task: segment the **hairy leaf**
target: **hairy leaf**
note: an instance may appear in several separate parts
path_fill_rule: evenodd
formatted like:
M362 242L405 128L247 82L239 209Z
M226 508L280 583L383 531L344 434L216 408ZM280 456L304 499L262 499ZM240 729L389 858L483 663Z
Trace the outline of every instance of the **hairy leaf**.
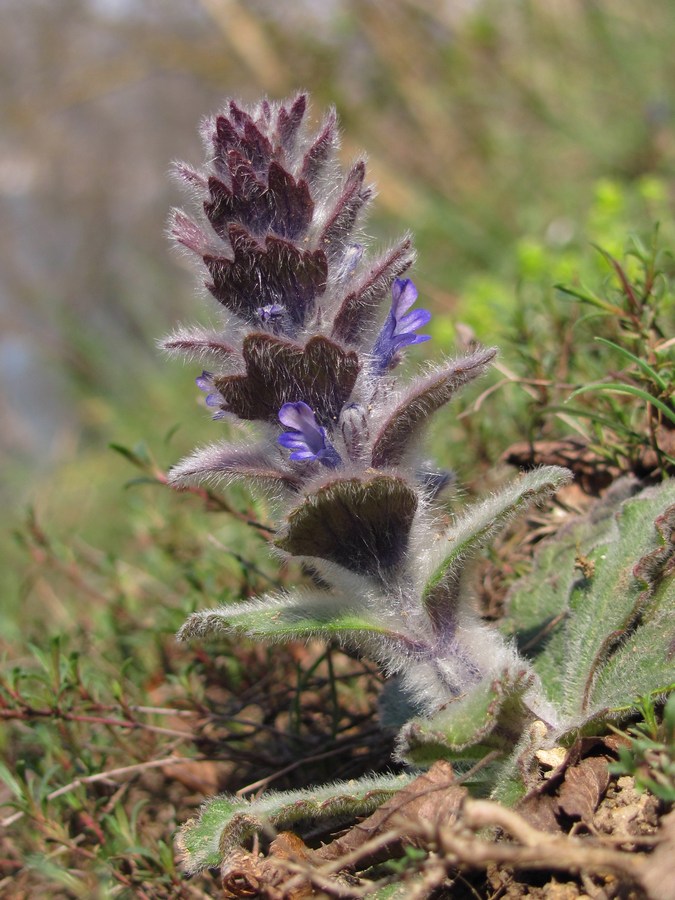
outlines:
M231 187L215 176L209 176L208 181L209 198L203 202L204 212L217 235L227 241L229 227L234 223L244 224L249 231L256 235L264 234L270 225L271 211L266 201L266 185L259 181L250 163L237 151L232 150L227 153L227 163L230 174Z
M304 503L291 512L285 531L276 541L277 546L293 555L323 558L336 563L352 571L373 575L382 574L399 563L407 547L409 534L418 502L417 494L406 482L397 477L378 475L369 480L353 479L336 479L307 497Z
M483 546L516 515L532 502L541 501L570 480L572 475L568 470L558 467L545 467L521 475L519 479L494 496L473 506L453 523L444 536L443 540L438 542L429 561L431 571L423 591L422 601L437 629L441 629L447 620L454 619L461 568L466 559Z
M538 652L533 663L549 696L570 726L612 713L625 715L636 706L636 697L671 690L675 684L675 542L675 481L670 481L627 499L610 498L591 515L569 525L562 534L540 548L533 573L513 587L510 597L511 630L525 648Z
M180 244L201 256L213 252L213 245L211 240L201 227L188 216L180 210L174 210L172 213L171 228L171 236Z
M252 333L245 338L242 352L246 368L246 375L219 376L214 379L214 385L223 398L223 408L244 419L269 421L278 424L278 413L284 403L303 401L315 412L317 420L330 429L337 420L340 411L353 389L360 368L356 353L346 351L326 337L318 336L311 338L304 347L265 333Z
M331 860L338 859L359 849L366 840L370 840L398 826L405 833L406 826L434 823L447 825L455 820L468 793L467 788L457 783L451 764L444 760L438 760L428 771L418 775L415 779L389 799L363 822L359 822L346 833L318 849L317 855L320 859ZM360 869L366 861L371 865L379 860L380 856L370 856L360 860ZM387 856L391 857L393 847L379 847L380 855L384 849Z
M169 483L178 486L184 486L208 480L217 481L224 480L231 481L253 479L266 486L275 488L280 486L295 490L300 486L301 482L296 473L280 465L278 460L274 460L267 445L250 446L249 445L213 444L197 450L171 469L169 475Z
M271 212L270 221L270 228L277 234L288 239L296 240L300 239L311 222L314 208L307 183L303 179L296 181L290 173L274 161L270 166L268 178L268 189L266 197Z
M159 346L171 353L180 353L196 359L214 358L231 361L237 352L235 347L223 339L221 333L198 327L178 329L171 335L163 340Z
M330 258L341 252L355 225L359 213L373 195L371 189L363 186L365 175L365 164L364 160L359 160L348 173L341 192L330 213L327 221L322 231L319 244Z
M397 464L402 460L412 440L419 436L420 430L434 413L450 400L459 388L483 373L496 354L496 349L490 348L450 362L438 371L416 380L408 389L404 397L387 417L374 441L372 451L372 465L377 468Z
M228 154L235 151L248 161L256 172L260 172L269 164L273 149L269 140L262 132L249 113L241 109L236 102L230 101L228 112L217 116L214 122L206 122L206 129L212 138L214 153L214 165L217 170L224 173L229 172Z
M258 309L267 305L280 304L284 307L292 323L301 326L315 299L325 291L327 274L327 260L323 250L310 251L298 248L291 242L271 235L266 238L263 246L254 239L249 232L237 225L231 224L228 229L228 236L233 249L233 260L223 256L208 255L203 258L213 281L207 286L215 298L226 308L249 321L256 321Z
M322 175L337 146L337 119L335 110L331 109L324 120L321 130L305 154L303 160L301 171L301 178L305 179L311 186Z
M393 776L367 776L360 780L311 788L307 790L271 793L252 801L237 797L225 795L215 797L205 803L196 819L192 819L182 826L177 841L178 848L183 866L190 875L207 868L217 867L247 838L262 831L266 825L281 829L303 820L327 818L350 815L367 815L412 781L412 776L403 775Z
M285 104L281 106L277 120L277 139L287 155L293 151L299 130L306 111L308 98L306 93L299 93L292 103L289 110Z
M338 638L357 646L364 641L368 643L381 637L405 647L405 637L394 633L362 608L358 598L346 599L340 604L335 602L335 596L327 591L319 592L298 591L292 593L272 596L193 613L181 629L178 636L180 640L218 636L226 632L240 631L252 638L284 641L317 638L329 640Z
M397 740L397 757L415 765L429 765L438 759L476 759L495 749L503 754L513 749L521 735L526 721L533 718L524 705L523 696L533 683L533 675L524 670L515 676L506 672L500 677L486 680L445 705L438 713L429 718L414 718L402 728Z
M335 317L333 325L333 336L348 343L355 341L364 327L369 324L383 300L389 293L393 281L407 270L415 259L410 239L405 239L375 262L361 278L358 284L342 301Z

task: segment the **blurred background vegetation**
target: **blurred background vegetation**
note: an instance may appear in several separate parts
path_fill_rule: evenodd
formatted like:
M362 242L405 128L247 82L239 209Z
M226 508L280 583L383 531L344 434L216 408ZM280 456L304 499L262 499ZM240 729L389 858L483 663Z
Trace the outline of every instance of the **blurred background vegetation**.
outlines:
M109 678L125 658L138 684L164 665L169 638L191 606L254 590L276 573L258 536L227 516L214 517L199 501L150 486L125 487L132 470L108 445L136 446L140 463L150 455L163 470L190 448L221 436L200 403L192 369L162 358L154 343L178 321L196 318L195 271L168 246L164 231L169 208L188 202L167 174L172 160L202 161L197 123L231 95L247 101L311 90L315 117L333 103L341 118L344 160L366 148L379 194L366 229L375 242L385 243L410 229L420 254L413 276L435 319L427 353L451 352L470 330L484 343L500 343L505 370L540 376L550 370L579 313L553 286L559 282L608 282L612 268L591 246L592 241L620 256L631 232L648 237L658 221L664 246L673 246L672 206L675 151L675 20L667 0L114 0L1 0L0 5L0 338L1 586L3 594L0 648L12 664L60 631ZM516 439L531 436L542 420L527 413L531 394L509 388L485 400L476 424L451 409L435 431L436 454L468 480ZM244 516L266 517L265 506L236 492L231 504ZM165 635L154 642L143 627ZM257 573L241 561L255 558Z

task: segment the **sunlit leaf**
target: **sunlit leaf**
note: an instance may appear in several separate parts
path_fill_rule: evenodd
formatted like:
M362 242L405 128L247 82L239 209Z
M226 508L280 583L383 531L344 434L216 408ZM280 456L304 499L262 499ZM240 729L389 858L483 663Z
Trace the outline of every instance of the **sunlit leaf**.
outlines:
M181 829L177 841L182 863L188 873L193 874L209 867L218 867L228 855L246 839L263 830L266 824L280 830L305 819L327 819L343 816L367 815L408 784L413 776L406 775L365 777L359 780L311 788L306 790L271 793L252 801L243 798L225 795L215 797L205 803L196 819L189 820Z

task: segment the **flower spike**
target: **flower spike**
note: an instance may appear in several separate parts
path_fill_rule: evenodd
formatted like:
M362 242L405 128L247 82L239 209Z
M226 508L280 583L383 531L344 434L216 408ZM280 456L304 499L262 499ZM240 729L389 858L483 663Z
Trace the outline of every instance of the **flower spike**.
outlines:
M196 452L174 468L171 479L176 486L250 480L272 493L280 515L272 542L279 551L307 562L321 589L290 592L194 615L180 634L184 639L235 631L257 639L333 638L378 662L385 676L394 676L381 705L415 714L453 716L460 699L492 716L479 734L492 733L502 709L519 716L542 715L543 701L534 672L511 645L477 615L463 574L466 560L530 502L541 501L568 479L567 470L548 468L531 473L487 501L450 514L437 497L449 478L420 453L421 438L432 415L452 400L459 389L485 372L497 351L487 347L443 362L406 382L393 372L403 349L431 339L420 332L432 319L429 310L417 308L418 290L405 274L415 259L409 236L371 258L359 230L372 195L362 158L345 175L335 160L338 140L334 113L329 114L317 135L307 134L305 94L284 103L266 101L246 109L233 101L204 127L209 160L202 173L180 165L178 172L201 197L196 221L182 213L174 213L173 238L197 257L219 319L210 329L180 329L164 346L205 362L197 383L217 417L259 423L260 442L217 443Z

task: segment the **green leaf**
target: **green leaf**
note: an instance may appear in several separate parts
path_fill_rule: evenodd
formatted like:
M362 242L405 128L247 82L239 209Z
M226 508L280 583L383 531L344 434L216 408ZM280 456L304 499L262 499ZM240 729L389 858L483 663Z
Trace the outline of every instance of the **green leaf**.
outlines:
M569 407L566 405L553 405L545 407L545 412L550 413L564 413L570 416L586 418L595 424L602 425L611 429L616 432L628 435L635 438L642 439L642 435L624 424L616 417L603 416L590 409L585 409L577 407Z
M126 490L143 485L150 485L154 486L165 487L165 484L156 478L148 476L139 476L125 482L123 486L125 490Z
M595 341L610 347L638 366L659 388L662 392L666 393L669 389L668 383L662 379L658 372L644 360L612 341L601 337L596 337Z
M377 616L370 618L361 610L355 608L360 598L347 599L328 592L295 592L265 597L258 600L224 606L194 613L183 626L178 635L179 640L220 636L224 633L241 632L254 639L287 641L320 638L328 640L337 638L358 647L367 648L374 652L379 644L395 642L401 644L404 650L409 639L387 628Z
M555 284L554 288L564 294L596 307L606 313L616 316L623 316L624 312L621 308L598 297L587 290L574 288L568 285L560 284Z
M466 558L485 545L499 529L503 527L516 515L533 502L540 501L571 480L572 476L568 470L560 467L548 466L526 473L498 494L474 506L464 514L448 529L435 554L432 573L426 579L422 600L433 622L440 626L450 613L454 605L460 569Z
M182 826L177 841L181 862L188 873L193 874L208 868L220 866L224 859L245 840L268 826L281 830L301 820L368 815L413 780L413 775L366 776L359 780L294 791L271 793L252 801L237 797L225 795L215 797L205 803L196 819L192 819Z
M618 494L620 484L590 515L571 522L558 536L540 547L533 572L513 587L508 598L510 632L517 637L521 650L534 655L534 666L549 697L569 725L626 714L637 707L637 697L668 692L675 681L675 481L671 480L632 497Z
M145 470L152 466L153 462L149 452L145 444L139 443L132 448L116 443L109 443L109 448L122 456L132 464L141 469Z
M646 391L635 386L619 383L609 383L599 382L580 387L571 393L568 399L570 401L580 394L590 391L598 393L615 393L631 395L636 397L660 410L669 420L675 424L675 411L666 404Z
M0 779L14 796L15 798L19 799L24 798L25 790L20 782L4 763L0 762Z
M533 686L534 680L532 673L524 669L515 675L505 672L499 677L488 679L444 706L440 711L430 718L414 718L402 728L397 740L397 757L415 765L427 766L439 759L479 759L495 749L505 754L518 743L526 720L534 718L523 702L524 694Z

